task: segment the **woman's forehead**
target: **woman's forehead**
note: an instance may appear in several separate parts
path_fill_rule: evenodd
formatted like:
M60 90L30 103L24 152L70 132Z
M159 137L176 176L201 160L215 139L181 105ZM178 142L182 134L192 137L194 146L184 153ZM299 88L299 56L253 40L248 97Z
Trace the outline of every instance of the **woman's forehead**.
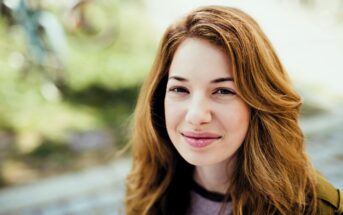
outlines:
M201 76L210 77L211 79L216 78L232 77L232 71L229 59L224 51L216 46L207 41L203 39L195 38L188 38L180 44L175 53L169 70L169 76L180 76L186 78L195 78Z

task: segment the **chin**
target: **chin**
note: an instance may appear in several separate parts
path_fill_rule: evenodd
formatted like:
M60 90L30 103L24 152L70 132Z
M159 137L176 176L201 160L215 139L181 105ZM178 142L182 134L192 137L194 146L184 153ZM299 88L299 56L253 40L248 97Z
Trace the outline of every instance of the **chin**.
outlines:
M212 161L207 159L203 159L203 157L195 158L197 157L187 156L182 156L185 161L190 164L196 166L205 166L212 165L218 162L215 161Z

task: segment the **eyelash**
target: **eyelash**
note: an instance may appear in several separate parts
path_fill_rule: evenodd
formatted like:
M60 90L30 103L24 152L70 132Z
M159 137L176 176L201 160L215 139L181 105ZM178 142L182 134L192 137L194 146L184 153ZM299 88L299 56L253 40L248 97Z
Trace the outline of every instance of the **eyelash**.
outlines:
M186 88L182 87L172 87L167 91L177 93L188 93L188 90Z
M232 90L225 88L219 88L215 90L215 92L222 91L226 92L224 93L219 93L222 95L236 95L236 93Z
M223 95L236 95L236 94L233 90L225 88L219 88L215 89L215 90L213 94L217 94L217 92L221 91L225 91L223 92L218 94ZM183 93L189 93L189 92L186 88L182 87L172 87L167 91L176 93L178 94Z

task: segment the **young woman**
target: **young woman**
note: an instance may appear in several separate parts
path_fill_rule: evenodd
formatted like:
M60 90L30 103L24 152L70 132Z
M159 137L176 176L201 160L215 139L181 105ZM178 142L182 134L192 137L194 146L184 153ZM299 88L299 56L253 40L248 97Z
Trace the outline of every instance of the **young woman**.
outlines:
M237 215L246 214L337 214L342 213L343 201L342 195L325 180L315 172L304 150L304 138L298 122L301 99L292 87L288 77L271 44L258 25L249 15L235 8L216 6L208 6L194 11L168 28L163 36L153 68L141 90L135 114L135 122L132 139L133 167L127 179L126 210L127 215L138 214L233 214Z

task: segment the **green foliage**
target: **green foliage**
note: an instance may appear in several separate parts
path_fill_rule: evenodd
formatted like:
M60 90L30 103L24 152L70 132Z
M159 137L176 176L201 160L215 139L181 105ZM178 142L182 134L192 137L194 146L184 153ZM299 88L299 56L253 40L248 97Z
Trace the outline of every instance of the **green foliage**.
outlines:
M57 155L69 156L71 153L69 149L65 144L52 141L53 140L46 140L31 152L28 155L28 156L38 158L42 158L44 159L53 157L53 155L56 158L60 157Z
M55 168L54 163L60 168L62 167L68 170L68 166L77 166L76 161L84 155L72 153L69 146L64 142L71 132L79 132L91 130L104 130L112 132L115 136L116 149L126 143L129 120L134 108L139 87L153 60L152 57L156 47L149 25L144 15L142 1L121 1L93 1L98 5L89 5L90 9L86 16L92 18L90 23L96 31L90 32L82 30L66 30L66 39L68 43L68 47L64 70L63 69L64 81L60 84L54 84L47 74L49 69L36 66L31 63L24 32L19 26L8 27L0 18L0 130L10 130L14 132L13 144L17 150L8 158L23 162L33 168L46 168L43 164L49 164L49 168ZM33 139L35 147L31 147L29 151L21 152L18 140L31 133L40 138ZM52 9L58 17L62 24L62 14L57 9ZM0 165L0 184L8 184L2 181ZM96 156L91 159L93 163L97 163Z

